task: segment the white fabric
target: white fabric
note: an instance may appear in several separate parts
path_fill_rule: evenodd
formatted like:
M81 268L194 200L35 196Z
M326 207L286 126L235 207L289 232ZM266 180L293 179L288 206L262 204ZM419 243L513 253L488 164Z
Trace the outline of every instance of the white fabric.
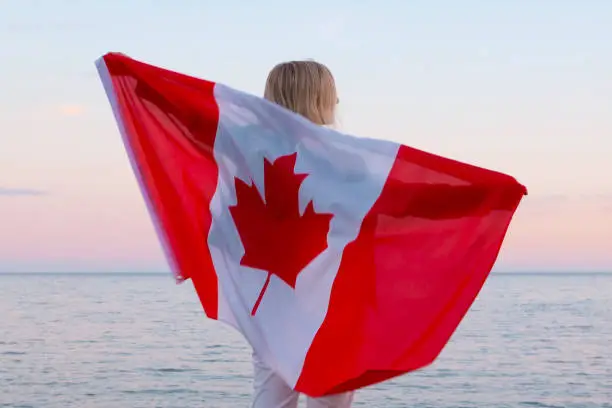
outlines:
M252 408L297 408L299 398L299 394L286 384L279 376L254 354L253 356L254 374L254 392ZM340 394L317 398L307 398L307 408L349 408L352 402L354 393L349 392Z
M339 267L344 247L357 236L363 219L380 194L397 153L398 145L394 143L347 137L333 130L318 126L298 115L260 98L217 84L215 88L215 98L219 107L219 121L213 154L219 166L217 189L210 205L212 221L208 242L218 279L218 318L238 329L246 338L262 360L270 367L292 388L297 384L309 348L326 315L332 286ZM251 184L252 177L260 193L265 191L263 170L265 158L272 162L278 158L298 152L295 172L308 174L299 191L300 212L312 200L316 212L333 214L328 235L328 247L298 275L295 290L276 276L272 277L255 316L251 316L251 311L266 280L268 272L240 265L245 250L228 207L236 204L235 177Z

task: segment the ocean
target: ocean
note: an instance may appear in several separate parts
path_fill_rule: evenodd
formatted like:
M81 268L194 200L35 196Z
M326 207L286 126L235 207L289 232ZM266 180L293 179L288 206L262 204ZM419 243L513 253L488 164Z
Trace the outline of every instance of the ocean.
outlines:
M169 275L107 274L66 274L8 275L0 275L0 407L64 408L69 407L115 408L249 407L251 391L251 366L249 346L237 333L222 324L206 319L191 284L176 285ZM353 407L417 407L422 408L479 407L612 407L612 275L586 273L569 275L525 274L493 274L450 342L434 364L422 370L358 392Z

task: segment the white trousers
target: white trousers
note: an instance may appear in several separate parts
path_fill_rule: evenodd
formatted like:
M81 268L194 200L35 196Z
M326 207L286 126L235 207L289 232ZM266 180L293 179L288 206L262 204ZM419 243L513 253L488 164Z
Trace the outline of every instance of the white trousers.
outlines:
M253 353L254 375L254 396L252 408L297 408L298 404L299 393L295 391L290 387L264 363ZM353 398L353 392L339 394L317 398L307 398L307 408L350 408Z

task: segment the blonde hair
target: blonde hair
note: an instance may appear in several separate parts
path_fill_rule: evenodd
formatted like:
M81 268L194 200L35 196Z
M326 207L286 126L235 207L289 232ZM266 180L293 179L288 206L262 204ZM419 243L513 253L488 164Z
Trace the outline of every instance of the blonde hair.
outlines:
M309 60L304 61L291 61L278 64L270 71L266 83L264 98L284 107L303 116L313 122L320 125L332 125L335 121L335 109L338 101L334 78L328 68L323 64Z

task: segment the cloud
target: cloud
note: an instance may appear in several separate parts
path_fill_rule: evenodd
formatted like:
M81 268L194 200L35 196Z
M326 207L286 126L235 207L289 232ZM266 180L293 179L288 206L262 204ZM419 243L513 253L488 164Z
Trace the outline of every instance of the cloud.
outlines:
M5 196L39 196L48 194L45 191L33 189L19 188L8 188L0 187L0 197Z
M82 115L85 111L85 107L83 105L75 104L65 104L58 106L58 112L63 116L73 117Z

